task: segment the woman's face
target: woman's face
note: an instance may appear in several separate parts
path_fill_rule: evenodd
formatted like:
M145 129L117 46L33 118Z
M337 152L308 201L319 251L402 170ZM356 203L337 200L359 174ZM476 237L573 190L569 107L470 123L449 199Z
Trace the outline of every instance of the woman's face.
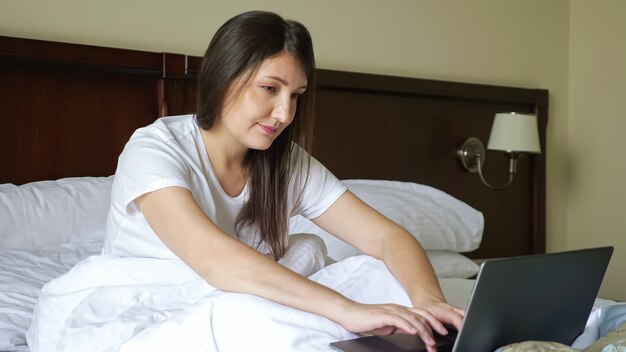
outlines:
M307 78L296 57L284 51L263 61L258 69L249 80L241 85L242 79L235 80L227 96L222 116L216 121L217 125L226 136L231 136L233 142L247 149L265 150L270 147L275 138L292 122L296 111L299 96L307 89Z

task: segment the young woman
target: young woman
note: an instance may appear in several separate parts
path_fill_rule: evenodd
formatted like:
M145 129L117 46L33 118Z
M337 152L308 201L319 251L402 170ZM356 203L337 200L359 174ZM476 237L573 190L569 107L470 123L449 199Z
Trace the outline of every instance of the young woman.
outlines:
M398 331L419 335L434 352L433 330L446 335L445 323L460 327L464 311L447 304L431 266L420 244L406 231L378 213L352 194L331 174L305 152L310 142L314 80L314 58L310 35L303 25L268 12L248 12L232 18L217 31L206 52L199 77L197 114L164 118L136 132L130 140L120 158L112 193L112 204L103 253L119 256L169 258L183 261L212 286L222 290L252 294L295 308L324 316L357 333L389 334ZM277 260L285 256L289 217L302 214L324 229L369 255L383 260L410 297L413 307L385 304L366 305L355 302L280 265Z

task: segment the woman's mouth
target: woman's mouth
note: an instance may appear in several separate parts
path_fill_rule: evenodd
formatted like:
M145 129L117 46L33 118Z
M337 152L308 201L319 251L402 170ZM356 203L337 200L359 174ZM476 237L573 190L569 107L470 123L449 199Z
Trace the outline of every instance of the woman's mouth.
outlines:
M259 125L263 130L265 133L270 134L276 134L276 133L278 130L279 129L271 126L260 124Z

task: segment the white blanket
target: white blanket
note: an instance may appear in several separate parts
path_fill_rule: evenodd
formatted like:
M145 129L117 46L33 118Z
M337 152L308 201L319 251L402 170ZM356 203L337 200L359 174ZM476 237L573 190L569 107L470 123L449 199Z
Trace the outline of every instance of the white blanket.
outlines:
M329 351L329 342L356 336L326 318L294 309L250 295L219 291L209 285L184 264L178 261L100 256L94 256L78 264L67 274L44 286L27 337L31 351L173 351ZM329 266L312 275L311 279L334 289L355 300L368 303L391 302L408 305L408 297L381 261L365 256L357 256Z
M293 309L255 296L219 291L210 286L184 264L178 261L100 256L93 256L81 262L67 273L44 286L27 337L31 351L316 351L330 351L328 344L333 341L356 337L337 324L323 317ZM409 305L408 297L382 262L366 256L352 257L318 271L323 265L323 255L315 244L306 240L295 242L282 263L305 275L314 272L311 279L332 288L353 299L365 303L390 302ZM23 272L44 282L49 275L35 264L42 262L47 268L52 262L60 270L71 266L73 259L92 251L92 245L83 245L84 249L67 257L65 247L44 251L50 258L26 261L23 251L11 252L5 250L1 263L15 272L3 271L0 279ZM616 305L611 301L597 300L586 329L573 346L582 348L596 340L619 322L626 321L626 305ZM10 312L0 311L0 350L28 350L18 335L30 320L29 307L36 297L35 293ZM465 307L474 281L462 279L440 279L449 303ZM17 286L12 290L10 281L0 280L2 290L13 303L24 296ZM21 321L12 329L4 329L17 321Z
M44 286L28 337L29 344L32 351L265 351L329 351L328 342L355 337L337 324L325 318L293 309L250 295L222 292L209 286L184 264L172 261L130 258L123 259L97 255L80 263L67 274ZM366 256L360 256L347 259L318 271L310 278L336 290L355 300L366 303L389 302L408 304L408 298L382 262ZM589 344L605 333L607 323L626 318L626 306L603 300L598 300L585 332L577 341L579 348ZM449 302L464 307L472 287L473 280L457 279L442 279L442 286Z

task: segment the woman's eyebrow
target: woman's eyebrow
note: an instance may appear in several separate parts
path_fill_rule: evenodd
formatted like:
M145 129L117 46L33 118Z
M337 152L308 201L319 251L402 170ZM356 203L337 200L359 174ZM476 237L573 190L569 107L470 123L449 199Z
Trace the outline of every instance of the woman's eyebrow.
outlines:
M278 76L273 75L269 75L264 77L267 78L279 81L281 83L286 86L289 86L289 83L285 80ZM298 88L299 89L305 89L309 86L306 85L304 85Z

